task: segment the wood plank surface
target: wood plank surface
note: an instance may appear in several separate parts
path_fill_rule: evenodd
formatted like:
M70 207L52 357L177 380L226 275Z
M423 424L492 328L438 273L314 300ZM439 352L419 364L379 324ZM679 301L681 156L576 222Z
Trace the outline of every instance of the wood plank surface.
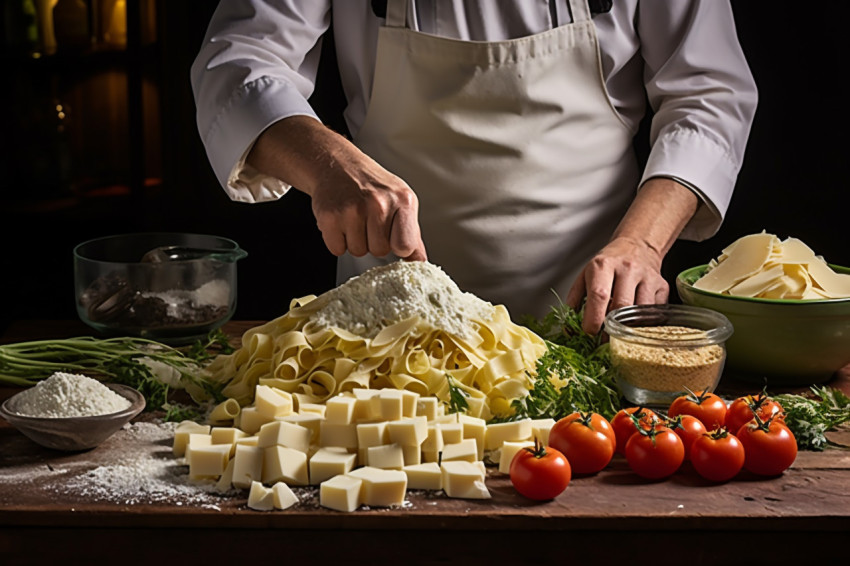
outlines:
M846 553L836 544L850 529L850 452L833 449L822 452L801 452L792 468L776 478L760 478L744 472L733 481L718 485L702 480L687 464L671 478L653 482L636 477L620 455L598 475L574 478L565 492L553 501L536 504L515 493L507 477L491 469L486 482L493 498L485 501L450 499L439 493L410 490L404 507L364 509L349 514L318 507L318 488L297 488L303 503L286 511L258 512L247 508L245 493L237 497L209 496L198 502L136 496L123 502L92 495L79 487L89 471L145 458L173 461L168 441L151 442L133 433L133 428L156 419L156 413L144 413L133 426L119 432L96 449L80 453L62 453L41 448L0 419L0 564L41 564L60 555L72 558L65 563L109 563L114 548L132 549L127 563L149 563L165 552L174 563L205 563L274 556L285 548L286 559L376 564L394 562L444 564L462 560L465 564L527 562L538 546L535 563L560 563L595 559L604 563L633 559L659 539L690 564L711 564L720 555L727 556L727 565L763 560L768 547L773 565L804 558L830 564ZM23 321L8 328L0 343L86 335L85 327L74 321ZM224 329L236 338L259 322L234 321ZM846 389L848 374L845 367L830 384ZM0 387L0 400L12 395L17 388ZM669 558L653 552L652 557L669 563Z

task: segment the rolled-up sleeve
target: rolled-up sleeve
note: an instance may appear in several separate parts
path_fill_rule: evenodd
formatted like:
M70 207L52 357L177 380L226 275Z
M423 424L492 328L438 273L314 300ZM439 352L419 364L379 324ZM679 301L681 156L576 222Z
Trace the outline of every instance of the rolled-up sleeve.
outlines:
M307 101L313 90L318 64L321 37L330 24L330 1L304 0L274 1L252 0L243 2L221 2L213 15L202 46L191 68L191 82L196 105L197 126L209 160L217 178L231 199L244 202L257 202L278 199L291 187L280 180L260 174L245 163L245 158L259 135L272 124L291 115L318 116Z
M642 56L645 64L644 79L650 104L654 112L650 134L650 152L641 183L653 177L673 177L684 181L702 200L697 212L682 232L681 238L700 241L712 236L719 228L728 207L742 162L757 104L757 89L738 39L731 7L727 0L696 0L689 2L671 2L667 0L640 0L637 14Z

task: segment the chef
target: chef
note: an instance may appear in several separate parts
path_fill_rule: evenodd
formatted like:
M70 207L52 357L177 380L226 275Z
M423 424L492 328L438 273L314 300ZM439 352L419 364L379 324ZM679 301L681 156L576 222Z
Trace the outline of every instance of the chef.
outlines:
M608 310L629 304L665 303L670 288L660 273L663 258L677 238L703 240L717 232L731 198L757 103L757 90L738 41L729 0L260 0L220 2L191 72L199 130L214 171L231 200L256 203L281 198L292 186L310 195L313 212L327 248L338 257L338 283L377 264L399 259L428 260L442 267L464 290L508 307L513 317L542 316L561 298L576 308L586 296L584 329L597 333ZM347 104L344 115L351 139L324 127L307 101L314 88L322 34L331 27ZM648 102L653 111L648 162L640 170L632 144Z

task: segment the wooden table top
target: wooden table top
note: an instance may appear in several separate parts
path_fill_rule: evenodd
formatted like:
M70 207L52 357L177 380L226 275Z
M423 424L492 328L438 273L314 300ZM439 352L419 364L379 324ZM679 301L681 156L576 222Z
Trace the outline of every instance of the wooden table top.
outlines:
M701 479L687 464L670 479L652 482L637 477L619 455L598 475L574 478L565 492L553 501L536 504L517 495L507 478L491 469L487 481L493 499L484 501L451 499L441 494L410 491L404 507L340 513L316 506L317 494L304 490L308 502L285 511L259 512L246 508L247 496L200 503L176 501L146 501L143 495L121 502L61 489L63 478L147 453L153 458L171 458L168 442L152 444L124 429L93 451L69 454L54 452L40 447L0 419L0 564L35 564L59 556L78 556L81 563L110 563L117 548L131 549L130 564L170 558L175 563L280 558L372 564L405 561L412 563L499 563L511 561L545 563L585 560L607 563L650 555L652 560L686 560L691 564L710 564L722 554L735 563L759 559L781 564L804 558L830 564L845 553L836 543L842 533L850 532L850 451L800 452L794 466L777 478L760 478L744 472L736 479L718 486ZM23 321L12 324L0 338L0 343L91 334L76 321ZM236 338L258 322L233 321L224 330ZM830 384L848 391L850 372L846 368ZM0 387L0 400L12 395L17 388ZM844 443L848 434L839 432L833 438ZM156 416L143 414L140 423Z

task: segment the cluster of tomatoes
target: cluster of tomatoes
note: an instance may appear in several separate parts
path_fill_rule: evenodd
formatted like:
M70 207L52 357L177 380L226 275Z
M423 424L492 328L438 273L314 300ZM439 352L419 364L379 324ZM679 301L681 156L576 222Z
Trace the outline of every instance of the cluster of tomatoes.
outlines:
M550 431L548 446L537 446L519 451L511 463L510 472L511 481L519 493L532 499L543 500L554 498L566 488L574 474L588 475L597 473L608 465L615 454L623 455L631 469L641 477L657 480L673 475L687 459L699 475L710 481L721 482L733 479L743 468L754 474L771 476L780 474L794 462L797 454L796 440L784 422L782 407L765 393L738 397L730 405L711 392L690 392L675 399L670 405L666 415L641 407L622 409L609 421L600 414L576 412L557 421Z

